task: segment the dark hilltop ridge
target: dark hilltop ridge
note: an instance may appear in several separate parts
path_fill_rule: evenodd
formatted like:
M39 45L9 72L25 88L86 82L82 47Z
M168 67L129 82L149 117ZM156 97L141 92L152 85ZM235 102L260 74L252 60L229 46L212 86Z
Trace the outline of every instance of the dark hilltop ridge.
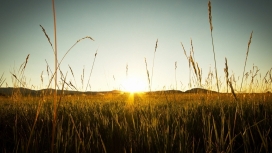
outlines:
M214 91L201 88L193 88L184 92L187 93L199 93L206 94L219 93L215 91Z
M6 88L0 88L0 97L6 97L10 96L14 94L18 94L18 93L24 96L39 96L43 94L48 95L54 93L54 89L48 89L34 90L26 88L19 87L19 88L8 87ZM189 93L192 94L215 94L219 92L201 88L192 88L192 89L184 91L176 90L160 90L148 92L140 92L143 93L147 93L162 94L160 93L174 94L172 93L179 94ZM100 94L98 95L110 93L114 94L127 93L124 91L119 90L105 91L89 91L83 92L83 91L61 90L57 90L57 94L72 95L80 94L91 95L95 95ZM268 91L264 93L270 93L272 92Z
M44 93L45 94L50 94L54 93L54 89L48 89L34 90L26 88L19 87L19 88L8 87L6 88L0 88L0 97L4 97L13 95L18 93L25 96L38 96ZM81 91L63 90L57 90L57 93L60 94L70 95L79 94L87 94L85 95L91 94L95 95L96 94L102 94L111 93L115 94L122 93L126 93L123 91L118 90L106 91L87 91L85 92ZM157 91L145 92L143 93L173 93L171 94L176 93L178 94L183 93L217 93L217 92L205 89L199 88L194 88L186 91L174 90L161 90Z
M50 89L48 89L34 90L26 88L18 87L20 88L7 87L9 88L0 88L0 97L3 96L10 96L14 94L18 94L18 93L24 96L39 96L43 94L48 95L52 94L56 90L48 88ZM110 93L119 93L121 92L116 90L110 91L88 91L84 92L80 91L64 90L57 90L57 94L73 95L76 94L93 94Z

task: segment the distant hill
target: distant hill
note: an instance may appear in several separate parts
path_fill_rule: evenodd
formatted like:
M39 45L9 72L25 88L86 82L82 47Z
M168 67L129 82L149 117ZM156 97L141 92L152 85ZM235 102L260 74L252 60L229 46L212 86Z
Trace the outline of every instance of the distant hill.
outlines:
M19 92L24 95L30 95L28 94L32 95L35 95L36 93L36 91L34 90L29 89L25 88L13 88L9 87L7 88L0 88L0 94L2 95L11 96L13 93L18 92Z
M0 96L10 96L14 93L19 93L25 96L31 95L32 96L38 96L44 93L45 94L50 94L54 93L54 89L49 89L33 90L25 88L15 88L9 87L7 88L0 88ZM125 92L117 90L109 91L88 91L84 92L80 91L63 90L57 90L57 94L62 94L62 93L67 95L82 94L88 95L89 94L95 95L98 94L115 93L113 94L123 93Z
M201 88L195 88L185 91L185 93L198 93L207 94L210 93L208 94L213 93L219 93L215 91L214 91Z
M183 91L177 90L161 90L157 91L145 92L146 93L153 93L157 94L166 93L185 93Z
M26 96L30 95L33 96L38 96L42 94L43 93L47 94L51 94L54 93L54 89L49 89L33 90L25 88L13 88L9 87L7 88L0 88L0 96L10 96L14 93L18 92L23 95ZM105 94L109 93L118 94L124 93L124 91L117 90L107 91L86 91L88 92L76 91L67 90L61 91L62 90L57 90L57 94L61 94L62 92L67 95L82 94L86 94L86 95L90 94L94 95L99 94ZM190 93L217 93L217 92L205 89L199 88L195 88L185 91L175 90L165 90L155 91L151 91L151 93ZM145 92L148 93L150 92Z

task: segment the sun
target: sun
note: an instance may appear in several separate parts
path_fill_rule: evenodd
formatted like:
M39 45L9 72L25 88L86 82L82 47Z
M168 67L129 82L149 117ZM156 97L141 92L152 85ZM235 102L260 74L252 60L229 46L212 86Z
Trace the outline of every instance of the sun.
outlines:
M129 92L131 93L140 92L145 90L145 85L144 81L139 78L135 77L130 77L126 79L125 79L122 84L124 88L124 90Z

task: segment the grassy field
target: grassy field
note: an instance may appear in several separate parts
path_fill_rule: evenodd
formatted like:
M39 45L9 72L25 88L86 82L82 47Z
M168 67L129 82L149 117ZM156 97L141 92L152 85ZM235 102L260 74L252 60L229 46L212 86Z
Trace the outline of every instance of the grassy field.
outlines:
M238 94L237 97L240 101L236 101L231 94L220 94L218 100L218 94L193 94L161 92L154 94L131 94L127 93L121 94L95 95L84 96L80 95L67 96L63 96L57 108L57 119L55 141L54 148L56 152L272 152L272 134L271 130L272 124L272 94ZM18 99L13 97L1 99L0 124L0 140L1 152L50 152L52 135L52 125L53 97L21 97L17 96Z

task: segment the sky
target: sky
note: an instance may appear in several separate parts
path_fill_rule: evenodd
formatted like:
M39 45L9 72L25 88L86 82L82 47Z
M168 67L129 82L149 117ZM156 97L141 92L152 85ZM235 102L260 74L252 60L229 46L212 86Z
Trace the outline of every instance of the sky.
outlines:
M57 49L59 61L74 43L81 38L89 36L96 40L85 39L79 42L66 56L60 66L63 73L67 75L66 82L70 82L79 90L86 90L88 79L91 73L89 91L127 90L128 86L126 82L134 82L133 86L138 86L143 90L149 90L145 59L146 59L150 80L153 73L151 90L176 89L185 91L198 85L189 86L189 79L190 73L188 61L181 46L182 41L188 55L191 49L191 41L192 39L195 60L202 71L202 84L204 85L209 72L214 70L214 65L211 34L209 25L207 0L198 1L194 0L164 1L144 1L140 0L134 1L103 1L89 0L73 1L55 0L57 35ZM52 43L54 44L54 35L52 5L52 1L13 0L9 1L0 1L0 72L6 80L2 87L13 87L15 82L11 73L20 76L18 70L29 54L29 58L24 73L24 80L27 88L38 89L47 87L51 74L47 75L47 61L51 70L54 70L54 53L40 26L44 27ZM225 58L227 58L229 73L234 75L237 81L234 89L239 90L250 35L253 30L252 41L250 47L245 71L250 72L255 65L261 70L257 73L263 77L272 66L271 58L272 54L272 0L259 1L251 0L240 0L216 1L211 1L214 45L218 76L223 84L220 90L224 90L224 78ZM155 46L158 38L157 49L154 56ZM73 69L74 78L70 71L69 66ZM216 90L214 79L212 89ZM61 82L60 74L57 81ZM190 75L194 76L193 70ZM82 84L83 70L84 78ZM96 50L97 54L94 62Z

